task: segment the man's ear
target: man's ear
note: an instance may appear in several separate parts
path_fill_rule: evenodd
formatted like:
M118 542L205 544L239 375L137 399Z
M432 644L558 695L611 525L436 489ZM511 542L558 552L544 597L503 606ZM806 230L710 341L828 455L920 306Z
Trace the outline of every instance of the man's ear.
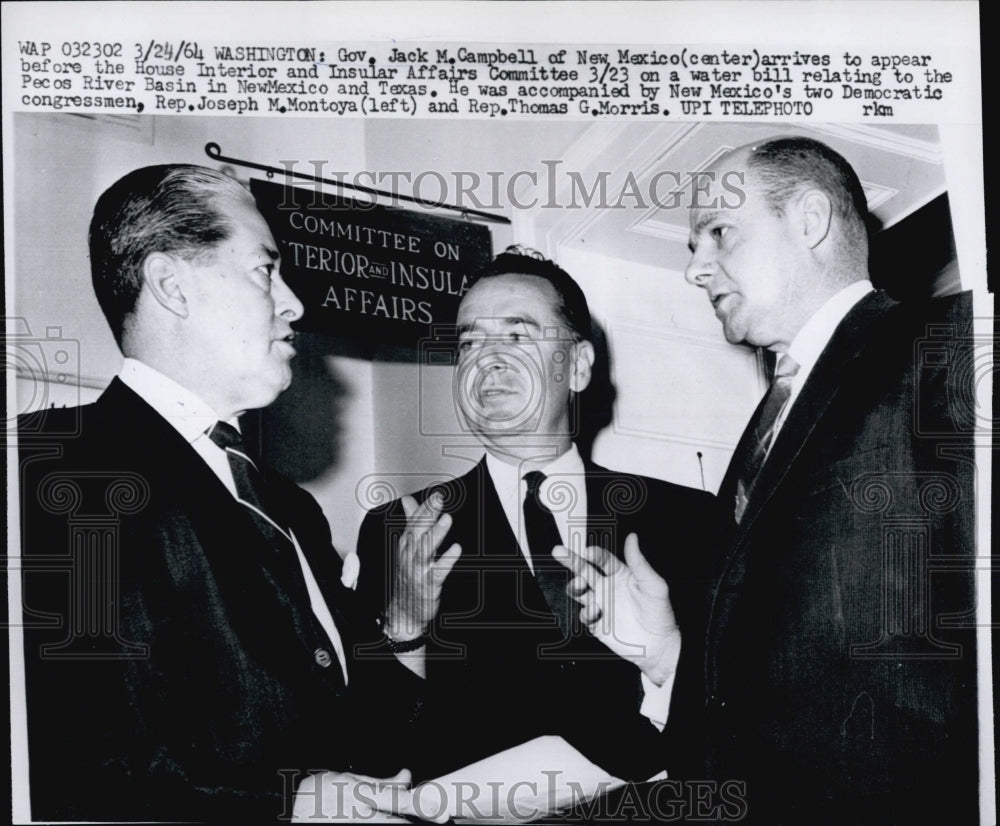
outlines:
M797 206L801 220L802 236L804 241L810 249L815 249L828 235L831 229L832 213L832 203L830 197L823 191L816 189L809 189L799 197Z
M595 358L595 351L591 342L585 340L577 342L573 345L571 358L572 360L570 380L570 389L575 392L580 393L589 385Z
M165 253L153 252L146 257L142 269L144 287L159 304L172 313L182 318L187 318L189 310L182 288L181 268L186 263L181 259Z

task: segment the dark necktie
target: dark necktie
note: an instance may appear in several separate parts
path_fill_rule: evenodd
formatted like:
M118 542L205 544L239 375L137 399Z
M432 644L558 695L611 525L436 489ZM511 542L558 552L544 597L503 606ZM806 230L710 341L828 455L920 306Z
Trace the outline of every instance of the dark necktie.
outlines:
M248 453L238 430L225 422L218 421L207 433L212 442L225 451L237 490L238 500L249 511L260 530L277 549L291 546L291 541L280 521L275 518L275 512L268 500L266 481L256 462Z
M735 516L737 523L741 522L754 486L766 459L774 434L775 426L790 397L793 380L800 366L787 354L782 356L777 363L774 378L763 405L762 413L754 429L752 448L738 478L735 503Z
M542 591L548 605L558 622L564 636L569 636L572 626L571 601L566 592L571 573L551 555L554 546L563 544L553 514L539 498L540 488L546 477L540 471L532 471L524 475L527 486L527 494L523 503L524 525L536 581Z

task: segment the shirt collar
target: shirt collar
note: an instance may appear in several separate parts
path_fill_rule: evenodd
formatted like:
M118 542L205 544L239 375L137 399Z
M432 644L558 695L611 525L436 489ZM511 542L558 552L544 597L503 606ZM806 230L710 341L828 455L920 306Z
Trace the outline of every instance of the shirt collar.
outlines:
M840 323L857 303L875 288L869 280L865 279L852 283L836 293L807 321L789 345L787 353L799 366L798 378L804 380L819 358Z
M498 491L517 490L522 481L524 473L522 464L514 465L506 463L487 452L486 457L486 463L488 471ZM585 468L575 443L571 443L570 448L565 452L540 469L548 477L554 475L572 478L582 478Z
M212 408L191 391L157 370L138 360L131 358L125 358L118 378L136 393L165 419L190 443L201 437L219 418ZM238 427L235 418L228 422Z

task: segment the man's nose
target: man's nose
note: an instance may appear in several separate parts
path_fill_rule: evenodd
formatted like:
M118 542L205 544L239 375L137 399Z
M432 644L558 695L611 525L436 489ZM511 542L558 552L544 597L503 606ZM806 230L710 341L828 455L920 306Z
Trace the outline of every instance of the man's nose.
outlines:
M507 365L505 360L501 355L497 348L494 347L484 352L478 362L478 367L481 372L489 372L498 371L506 369Z
M481 374L485 374L510 370L509 355L502 342L494 342L482 347L476 355L475 370Z
M707 253L701 252L696 249L693 253L685 271L685 278L687 282L695 286L706 288L708 283L715 271L715 262Z
M274 274L272 278L271 296L275 306L275 314L292 323L302 317L304 310L302 303L280 275Z

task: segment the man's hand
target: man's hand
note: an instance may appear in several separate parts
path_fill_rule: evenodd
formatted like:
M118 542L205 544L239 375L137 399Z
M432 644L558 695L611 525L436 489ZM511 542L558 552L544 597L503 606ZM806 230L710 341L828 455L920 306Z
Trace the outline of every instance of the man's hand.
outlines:
M395 548L395 569L392 594L386 613L385 633L393 640L404 641L416 639L425 634L438 609L442 585L461 553L460 545L454 544L439 558L435 559L437 550L451 527L451 515L441 512L443 502L440 494L434 492L419 507L413 497L405 496L401 500L408 523Z
M669 599L667 584L642 556L635 533L626 538L624 550L625 561L600 547L590 545L580 554L559 546L552 555L575 574L567 587L568 593L581 605L580 618L594 636L617 655L635 663L648 678L660 686L674 672L680 649L680 634Z
M295 795L292 818L293 822L328 820L344 822L394 822L385 815L415 816L423 820L444 823L448 818L448 811L442 806L422 806L411 792L411 773L405 769L392 778L376 778L345 772L327 772L309 775L299 786ZM408 822L399 818L400 823Z

